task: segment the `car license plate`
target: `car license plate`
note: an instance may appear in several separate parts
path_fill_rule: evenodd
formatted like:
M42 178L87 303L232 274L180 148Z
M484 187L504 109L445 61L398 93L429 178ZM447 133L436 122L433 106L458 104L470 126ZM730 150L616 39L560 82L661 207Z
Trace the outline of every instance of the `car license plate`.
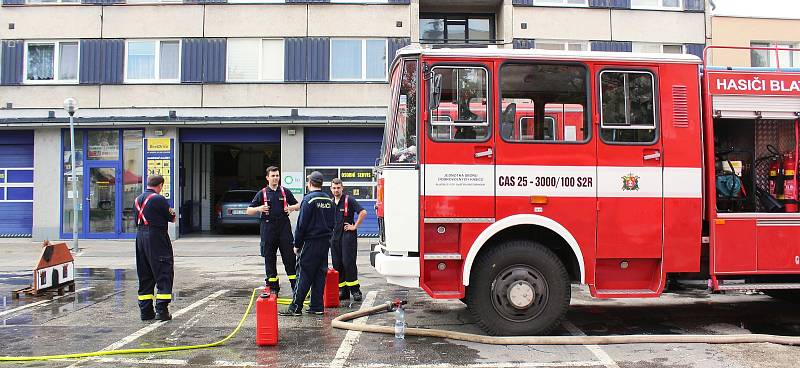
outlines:
M232 212L233 215L244 215L246 214L246 210L244 209L233 209Z

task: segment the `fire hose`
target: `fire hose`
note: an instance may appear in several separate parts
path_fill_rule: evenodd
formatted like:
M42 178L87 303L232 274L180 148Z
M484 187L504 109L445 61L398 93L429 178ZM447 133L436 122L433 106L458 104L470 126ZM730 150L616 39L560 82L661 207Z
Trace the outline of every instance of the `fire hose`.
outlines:
M609 345L616 344L675 343L733 344L752 343L770 343L782 345L800 345L800 336L787 336L763 334L702 335L698 334L676 335L614 335L592 336L489 336L437 329L419 328L410 327L405 329L405 335L424 337L433 337L461 341L495 345ZM388 334L394 335L394 327L365 324L357 324L349 321L359 318L393 311L394 303L390 302L384 304L344 314L335 318L331 324L333 328L355 331Z

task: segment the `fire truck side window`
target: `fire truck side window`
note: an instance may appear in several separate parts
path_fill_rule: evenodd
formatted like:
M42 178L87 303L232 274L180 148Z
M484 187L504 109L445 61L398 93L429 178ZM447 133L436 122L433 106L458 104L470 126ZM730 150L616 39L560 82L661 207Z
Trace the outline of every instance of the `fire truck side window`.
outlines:
M417 163L417 93L418 89L417 82L417 61L406 61L403 65L402 76L400 80L400 89L398 97L396 113L393 129L390 163Z
M601 137L605 142L626 143L641 143L650 144L656 141L657 120L655 114L655 86L653 73L638 71L604 71L600 73L601 87Z
M488 81L486 69L478 67L434 67L432 72L436 75L441 75L441 93L439 105L431 111L430 128L431 138L436 141L485 141L490 136L489 121L487 116L488 106Z
M500 71L501 119L499 127L501 138L511 142L585 142L589 136L587 114L585 114L588 99L587 82L587 69L581 65L571 65L528 63L510 63L503 66Z

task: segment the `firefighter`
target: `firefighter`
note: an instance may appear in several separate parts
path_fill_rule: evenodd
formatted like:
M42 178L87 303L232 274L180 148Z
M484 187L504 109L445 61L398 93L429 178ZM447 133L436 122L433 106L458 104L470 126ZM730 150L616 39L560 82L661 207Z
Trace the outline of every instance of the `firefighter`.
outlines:
M159 175L148 176L147 187L144 193L137 197L134 204L137 214L135 222L137 227L136 243L136 260L139 283L138 296L141 320L153 320L168 321L172 318L167 307L171 300L174 276L172 245L167 231L169 222L175 223L176 219L175 212L170 207L165 197L160 194L164 184L164 178ZM152 306L155 298L155 312Z
M282 261L292 289L295 290L296 280L296 258L292 248L291 224L288 216L291 212L299 209L299 204L291 192L280 185L280 172L278 167L271 166L266 169L268 185L257 193L246 211L248 215L260 214L260 255L265 259L265 282L272 292L278 294L280 287L277 271L277 251L280 250Z
M279 314L286 316L299 316L306 296L311 290L311 298L308 313L319 315L323 314L323 297L328 264L327 262L330 243L334 222L334 207L333 200L325 193L321 191L323 177L320 172L314 171L307 177L307 188L309 192L303 199L295 232L294 252L298 254L299 276L297 287L292 301L287 310Z
M361 301L363 297L360 289L356 262L357 254L357 230L367 215L366 211L354 197L343 194L343 182L339 177L332 180L331 190L333 194L336 209L333 233L331 244L331 251L333 266L339 273L339 300L349 300L351 293L354 301ZM359 216L354 220L356 214Z

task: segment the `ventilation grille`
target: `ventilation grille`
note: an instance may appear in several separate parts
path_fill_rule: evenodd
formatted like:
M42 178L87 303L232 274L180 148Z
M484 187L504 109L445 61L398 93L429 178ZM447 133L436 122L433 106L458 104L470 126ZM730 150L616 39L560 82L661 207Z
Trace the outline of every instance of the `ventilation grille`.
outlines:
M677 85L672 88L673 102L673 126L680 128L688 128L689 125L687 86Z

